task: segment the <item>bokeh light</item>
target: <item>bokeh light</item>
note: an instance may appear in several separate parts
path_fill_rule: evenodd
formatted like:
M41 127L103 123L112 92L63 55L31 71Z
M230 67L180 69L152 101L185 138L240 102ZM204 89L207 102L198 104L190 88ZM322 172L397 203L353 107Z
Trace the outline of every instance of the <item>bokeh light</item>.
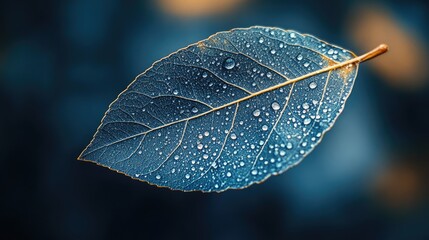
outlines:
M389 54L375 60L370 63L378 73L382 75L386 83L399 89L406 90L420 88L424 87L428 80L428 69L425 62L428 57L428 50L417 33L418 29L414 28L406 27L402 19L396 17L385 7L377 5L370 4L357 7L351 14L347 28L354 44L358 47L360 51L366 51L366 49L370 49L383 41L388 44L390 48Z

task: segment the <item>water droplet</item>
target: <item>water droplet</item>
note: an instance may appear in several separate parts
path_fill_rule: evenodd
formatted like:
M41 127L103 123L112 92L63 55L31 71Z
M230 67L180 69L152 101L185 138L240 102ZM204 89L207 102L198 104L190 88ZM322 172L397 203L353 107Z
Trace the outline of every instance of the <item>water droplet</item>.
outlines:
M292 32L293 33L291 33L288 35L292 38L296 38L296 34Z
M263 131L267 131L268 130L268 126L267 125L263 125L262 128Z
M232 175L231 172L227 172L226 176L229 177L233 176Z
M246 47L249 48L250 47L250 43L246 43Z
M283 42L282 44L281 42L279 45L280 48L283 48L284 46Z
M226 58L223 64L223 67L226 69L230 70L234 68L236 64L234 59L230 58Z
M160 175L156 175L156 179L159 179L157 180L161 179L161 176Z
M203 148L203 144L199 143L197 146L197 149L202 150Z
M173 93L175 95L177 95L179 93L178 90L174 90Z
M179 158L179 155L175 155L174 158L176 160L180 159Z
M263 43L264 41L265 40L261 37L259 40L259 43Z
M190 177L189 173L188 175L187 173L185 176L186 179L189 179Z
M278 102L273 102L271 105L272 109L275 111L279 110L280 108L280 106Z
M304 63L304 67L308 67L310 64L311 63L308 62Z
M197 113L198 111L199 110L195 107L193 107L191 111L194 113Z
M232 140L238 139L237 138L237 137L235 133L232 133L231 136L230 136Z
M205 137L209 136L209 132L207 131L205 131L204 134L204 136L207 136Z
M268 72L266 76L271 79L272 77L272 73L270 72Z
M252 170L251 173L253 175L257 175L258 173L258 171L256 170Z
M299 54L296 59L299 61L301 61L303 58L304 57L300 54Z
M280 150L279 155L282 157L286 155L286 151L282 150Z
M139 152L138 150L138 154L142 154L142 153L141 149Z
M275 48L274 50L273 48L270 52L271 54L275 54L276 52Z
M209 157L209 155L208 154L204 154L203 157L203 159L208 159Z
M304 119L303 123L305 124L303 125L307 125L310 124L311 120L310 118L306 118L307 119Z
M334 52L333 48L332 50L331 48L328 52L328 54L332 55Z
M311 89L315 89L317 87L317 83L313 82L312 81L309 85L310 90Z
M171 171L171 173L176 173L174 172L176 171L174 167Z
M305 103L302 104L303 109L308 109L309 108L309 104L305 102Z
M208 76L207 72L203 72L202 77L205 78Z
M256 117L260 116L261 113L259 109L257 109L253 111L253 116Z
M289 142L286 144L286 148L290 150L291 148L292 150L293 146L291 142Z

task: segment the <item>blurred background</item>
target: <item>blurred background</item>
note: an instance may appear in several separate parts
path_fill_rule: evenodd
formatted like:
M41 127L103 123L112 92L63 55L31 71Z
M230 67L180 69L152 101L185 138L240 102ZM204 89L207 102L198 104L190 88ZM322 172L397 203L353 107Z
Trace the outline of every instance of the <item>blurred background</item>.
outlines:
M336 1L301 0L297 1L227 0L154 0L146 1L92 0L52 1L0 1L0 98L3 111L0 118L1 175L0 226L0 239L276 239L429 239L429 130L428 67L429 7L427 1L364 1L360 0ZM157 188L95 165L74 160L91 139L107 107L128 84L155 61L176 50L223 30L253 25L274 26L310 34L361 54L385 42L391 47L389 53L361 65L354 90L341 117L319 146L298 166L279 176L272 177L263 184L238 191L229 191L219 194L185 193Z

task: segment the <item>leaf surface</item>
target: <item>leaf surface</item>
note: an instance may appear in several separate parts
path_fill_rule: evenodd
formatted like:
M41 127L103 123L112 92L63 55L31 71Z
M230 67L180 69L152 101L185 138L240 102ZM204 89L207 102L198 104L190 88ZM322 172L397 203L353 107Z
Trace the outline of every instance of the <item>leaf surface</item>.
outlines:
M266 179L270 176L279 174L298 164L320 141L324 133L330 129L341 112L350 93L358 70L358 63L349 64L339 67L334 66L357 57L352 52L327 43L312 36L278 28L253 27L218 33L204 40L180 50L156 62L129 85L109 107L92 141L78 159L90 161L140 180L177 190L207 192L243 188Z

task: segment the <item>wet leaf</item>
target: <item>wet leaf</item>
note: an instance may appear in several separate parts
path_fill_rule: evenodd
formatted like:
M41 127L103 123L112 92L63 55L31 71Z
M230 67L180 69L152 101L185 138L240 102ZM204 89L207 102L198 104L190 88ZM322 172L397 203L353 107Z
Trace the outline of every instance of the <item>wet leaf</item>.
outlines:
M78 159L90 161L140 180L173 189L188 191L198 190L207 192L241 188L263 181L272 175L277 175L298 164L321 140L324 133L330 129L343 109L345 102L351 91L357 72L358 63L374 56L370 55L357 57L351 52L322 41L312 36L275 28L252 27L218 33L204 40L180 50L156 62L129 85L110 106L90 144L82 153Z

